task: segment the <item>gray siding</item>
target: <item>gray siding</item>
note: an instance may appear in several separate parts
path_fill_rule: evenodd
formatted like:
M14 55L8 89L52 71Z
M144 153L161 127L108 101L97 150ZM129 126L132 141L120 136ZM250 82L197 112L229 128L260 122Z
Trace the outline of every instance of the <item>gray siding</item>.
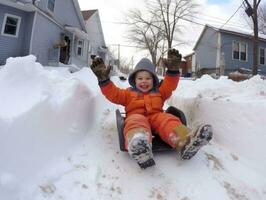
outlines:
M90 43L91 49L90 53L93 55L98 55L106 61L108 61L104 58L106 58L106 53L100 52L99 49L102 46L106 46L102 29L101 24L100 17L98 11L92 15L85 23L88 35L89 35L90 39ZM92 61L90 57L89 59L89 63L93 62Z
M34 27L34 31L32 39L32 49L31 54L35 55L37 57L37 61L41 63L43 65L48 65L49 51L49 49L53 48L53 45L59 41L60 41L60 34L64 32L61 28L54 23L50 23L52 22L47 18L42 15L37 13L35 22Z
M15 15L19 17L21 17L21 22L18 37L11 37L5 36L0 34L0 65L1 65L5 64L6 60L8 57L12 57L23 56L28 55L29 51L30 41L32 29L31 29L33 21L34 14L32 13L25 12L17 9L8 7L1 4L0 5L0 30L1 32L2 28L4 17L6 13L9 14Z
M37 7L46 12L47 12L47 0L40 0L42 1L38 1L36 4Z
M266 75L266 64L264 65L259 65L258 68L262 73ZM259 42L259 48L262 47L260 48L265 48L266 50L266 42Z
M55 9L53 13L47 10L47 6L48 0L44 0L39 2L38 7L56 21L61 27L56 24L47 18L40 14L37 15L36 20L36 27L34 27L33 46L31 53L35 55L40 63L44 65L48 65L51 59L51 55L55 55L54 52L55 50L52 49L54 44L60 41L60 34L63 33L62 27L66 25L71 26L78 28L82 30L83 29L78 18L76 10L74 6L73 0L55 0ZM77 37L74 39L72 34L68 32L65 32L69 37L71 41L70 46L70 55L71 53L70 63L81 64L87 66L88 60L87 54L88 50L88 46L87 41L85 41L84 50L84 56L77 56L75 51L76 49L76 43ZM56 58L52 58L53 60Z
M195 50L196 62L197 69L201 68L214 68L216 67L217 47L217 32L216 32L212 29L208 29L210 28L206 29L204 34L203 34L201 39Z
M64 26L70 26L86 31L83 27L83 25L79 20L79 14L81 17L81 13L77 13L73 0L55 0L55 8L54 12L48 11L47 6L48 0L36 1L40 10L33 12L24 12L24 11L0 4L0 26L3 22L3 17L5 13L12 14L21 17L21 23L18 38L3 36L0 35L0 65L4 64L6 59L11 56L15 57L18 56L24 56L30 54L37 56L37 61L44 65L48 65L49 61L54 63L58 62L60 48L54 49L53 46L61 41L61 33L68 35L70 39L70 61L76 61L76 63L82 63L86 66L88 62L87 51L88 53L88 43L87 39L84 40L84 56L78 56L75 54L76 46L76 41L78 37L85 38L84 33L75 33L75 37L73 36L73 32L69 32L64 29Z
M47 7L48 1L49 0L43 0L38 3L38 7L42 10L47 13L58 22L60 22L61 25L67 25L76 27L82 29L82 28L73 3L73 0L55 0L55 8L54 12L50 12Z
M54 18L64 25L68 25L76 27L81 29L82 31L83 29L81 25L78 17L72 0L56 0L55 13ZM67 9L67 13L66 11ZM65 9L62 9L63 8Z
M243 68L252 69L253 61L253 44L251 39L250 38L246 38L242 36L232 35L224 33L220 33L222 34L222 43L221 52L225 53L224 54L225 62L226 69L228 72L237 70L239 68ZM246 43L247 45L247 61L242 61L233 59L232 55L233 41L237 41ZM266 66L259 65L258 68L259 69L263 72L266 72ZM260 47L266 48L266 42L260 42L259 44L259 48Z
M239 36L230 35L230 34L221 33L222 41L221 52L225 53L224 54L225 63L226 69L233 70L243 67L244 68L250 68L251 64L252 66L252 61L253 57L252 55L253 49L251 41L249 39ZM247 61L242 61L233 59L232 51L233 45L233 41L243 42L247 44L247 50L248 52L247 57Z

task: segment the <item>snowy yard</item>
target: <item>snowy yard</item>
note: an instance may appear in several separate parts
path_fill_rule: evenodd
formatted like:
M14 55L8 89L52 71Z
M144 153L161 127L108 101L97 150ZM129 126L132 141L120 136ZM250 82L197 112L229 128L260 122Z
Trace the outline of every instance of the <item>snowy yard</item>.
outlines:
M203 122L211 123L214 130L214 137L210 144L206 146L192 159L188 161L179 161L175 152L168 152L155 154L156 166L142 171L135 162L124 152L120 152L119 148L115 117L115 109L122 107L111 104L101 95L96 79L90 69L86 68L74 73L69 73L66 68L45 68L35 61L35 56L10 59L0 70L0 200L94 200L123 199L132 200L137 199L152 200L266 200L266 181L265 177L266 157L264 146L266 141L266 128L265 124L266 108L266 81L256 76L249 80L237 83L222 77L217 81L206 75L196 81L188 80L181 80L177 89L167 103L178 107L185 112L190 126ZM118 77L113 75L112 79L119 87L128 87L127 82L120 81Z

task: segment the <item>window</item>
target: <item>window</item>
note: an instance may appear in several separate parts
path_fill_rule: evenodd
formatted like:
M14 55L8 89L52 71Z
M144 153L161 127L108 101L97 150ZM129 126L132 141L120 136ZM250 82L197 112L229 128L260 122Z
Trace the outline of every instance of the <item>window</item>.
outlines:
M52 12L54 12L55 4L55 0L48 0L48 9Z
M235 59L239 59L239 46L237 42L233 42L233 58Z
M247 61L247 44L242 42L234 41L233 44L233 59L243 61Z
M265 56L266 52L266 49L264 48L260 48L259 53L259 64L261 65L265 65L266 63L266 59L265 61L266 55Z
M2 35L4 35L13 37L17 37L19 32L20 23L21 21L21 17L20 17L13 15L9 14L5 14L5 15L2 28Z
M78 40L77 45L77 55L82 56L83 54L83 44L84 44L83 40Z

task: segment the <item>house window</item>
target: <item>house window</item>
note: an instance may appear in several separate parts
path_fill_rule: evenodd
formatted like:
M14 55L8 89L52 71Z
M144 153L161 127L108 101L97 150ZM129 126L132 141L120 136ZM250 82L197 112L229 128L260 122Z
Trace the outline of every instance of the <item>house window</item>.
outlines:
M247 45L246 43L234 41L233 44L233 59L243 61L247 61Z
M82 56L83 54L83 50L84 44L83 40L78 40L77 45L77 55Z
M261 65L265 65L266 63L266 59L265 61L266 55L265 56L266 52L266 49L264 48L260 48L259 55L259 64Z
M13 37L17 37L19 32L20 23L21 21L21 17L9 14L5 14L4 20L3 23L2 30L1 34L4 35Z
M237 59L238 61L239 57L239 51L240 53L239 49L239 46L237 42L233 42L233 59Z
M55 4L55 0L48 0L48 9L52 12L54 12Z

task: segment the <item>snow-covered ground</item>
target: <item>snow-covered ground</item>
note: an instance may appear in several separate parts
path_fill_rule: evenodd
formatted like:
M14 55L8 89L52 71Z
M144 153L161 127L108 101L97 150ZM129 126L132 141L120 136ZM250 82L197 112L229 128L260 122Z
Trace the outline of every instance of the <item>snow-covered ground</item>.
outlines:
M96 79L88 67L72 74L65 68L46 68L35 62L35 56L9 59L6 65L0 69L0 200L106 200L111 199L186 200L266 200L266 181L265 177L266 161L265 147L266 137L266 127L265 123L266 109L266 82L256 76L249 80L239 83L233 82L225 77L215 80L208 76L204 76L196 81L182 79L177 89L169 100L167 105L175 105L184 111L190 126L204 121L212 124L214 131L214 137L210 144L206 146L192 159L188 161L179 161L175 152L168 152L155 154L156 166L142 171L136 164L125 152L120 152L119 148L115 117L115 109L122 107L111 104L101 95ZM113 76L112 80L121 87L128 87L127 82L120 81L118 77Z

